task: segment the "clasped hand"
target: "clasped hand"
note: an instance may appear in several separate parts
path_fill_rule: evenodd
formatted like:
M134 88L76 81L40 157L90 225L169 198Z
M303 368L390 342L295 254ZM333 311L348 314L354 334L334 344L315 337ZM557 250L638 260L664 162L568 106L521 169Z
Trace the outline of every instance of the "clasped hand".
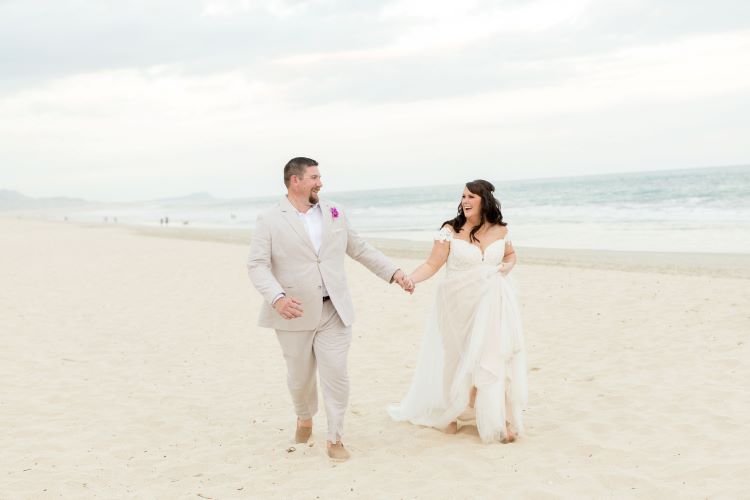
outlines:
M394 274L394 281L405 291L410 294L413 294L415 289L415 284L411 278L406 275L403 271L399 270Z

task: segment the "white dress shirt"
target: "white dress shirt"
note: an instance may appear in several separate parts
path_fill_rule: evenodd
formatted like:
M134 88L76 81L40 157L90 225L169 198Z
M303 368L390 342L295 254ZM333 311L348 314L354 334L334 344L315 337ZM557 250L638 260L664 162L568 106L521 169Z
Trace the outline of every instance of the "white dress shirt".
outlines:
M316 254L319 253L322 239L322 209L319 204L315 204L305 213L297 211L297 215L306 228L311 241L315 250Z

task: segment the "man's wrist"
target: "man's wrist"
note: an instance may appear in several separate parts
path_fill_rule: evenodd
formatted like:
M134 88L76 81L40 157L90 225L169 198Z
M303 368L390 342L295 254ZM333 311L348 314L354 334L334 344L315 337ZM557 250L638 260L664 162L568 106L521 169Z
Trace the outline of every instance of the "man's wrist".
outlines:
M285 293L279 293L273 300L271 303L271 307L275 307L275 305L280 299L285 297Z

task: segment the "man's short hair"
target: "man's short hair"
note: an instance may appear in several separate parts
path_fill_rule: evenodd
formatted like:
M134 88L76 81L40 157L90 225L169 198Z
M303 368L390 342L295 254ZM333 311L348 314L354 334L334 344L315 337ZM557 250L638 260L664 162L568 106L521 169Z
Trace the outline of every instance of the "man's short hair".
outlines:
M304 157L297 157L290 160L284 167L284 184L289 188L291 176L295 175L299 177L303 176L307 167L314 166L318 166L318 162L312 159Z

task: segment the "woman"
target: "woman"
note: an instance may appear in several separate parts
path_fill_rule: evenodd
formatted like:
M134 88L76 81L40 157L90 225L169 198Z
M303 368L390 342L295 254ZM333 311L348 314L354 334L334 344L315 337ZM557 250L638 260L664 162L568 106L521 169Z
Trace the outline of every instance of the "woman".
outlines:
M522 412L527 400L526 366L519 309L508 275L515 265L516 257L492 184L483 180L476 180L466 184L456 218L445 222L437 235L430 257L409 276L413 284L429 279L447 262L445 279L440 283L422 342L415 372L410 389L400 404L389 408L390 415L395 420L445 429L449 433L457 433L459 421L475 420L480 437L485 442L511 442L523 431Z

